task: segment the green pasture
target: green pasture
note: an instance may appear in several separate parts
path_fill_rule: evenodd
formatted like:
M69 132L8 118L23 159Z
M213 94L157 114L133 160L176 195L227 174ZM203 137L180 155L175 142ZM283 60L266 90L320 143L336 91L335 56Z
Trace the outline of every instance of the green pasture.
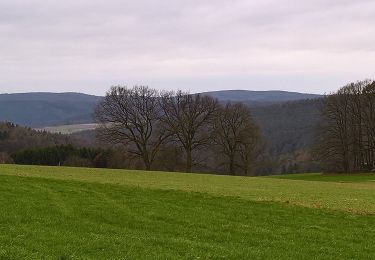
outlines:
M373 242L375 235L375 183L371 182L370 175L363 175L362 182L357 175L350 182L350 176L335 176L336 181L331 177L317 175L293 176L254 178L175 173L75 168L0 165L0 259L225 259L375 259L375 246Z

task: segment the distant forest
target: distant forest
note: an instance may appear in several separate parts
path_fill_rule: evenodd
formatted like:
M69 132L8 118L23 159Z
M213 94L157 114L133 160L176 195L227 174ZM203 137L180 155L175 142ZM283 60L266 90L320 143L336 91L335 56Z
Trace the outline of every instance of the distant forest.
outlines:
M8 163L142 169L241 175L262 175L321 171L340 172L369 171L374 168L374 157L373 125L375 112L374 83L370 80L350 84L325 97L311 96L311 99L291 100L282 102L238 100L239 96L232 93L225 100L221 92L215 93L214 97L204 94L200 95L177 92L172 93L159 91L146 87L122 87L112 88L104 98L82 95L78 97L69 96L74 113L68 113L55 120L56 124L62 123L63 118L71 118L67 122L93 122L92 116L102 127L96 131L84 131L70 135L54 134L5 122L0 124L0 163ZM66 106L65 97L56 104L62 108ZM7 107L4 98L0 98L0 107ZM22 102L22 96L6 102ZM36 105L41 96L28 101ZM147 92L147 98L142 101L142 90ZM40 104L45 109L49 106L46 100ZM147 125L153 131L149 132L142 128Z

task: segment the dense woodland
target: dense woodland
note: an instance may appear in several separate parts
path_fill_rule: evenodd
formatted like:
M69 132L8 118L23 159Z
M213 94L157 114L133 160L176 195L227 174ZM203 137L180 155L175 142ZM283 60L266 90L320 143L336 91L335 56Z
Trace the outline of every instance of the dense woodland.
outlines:
M12 163L32 165L66 166L111 168L129 168L130 166L124 153L121 149L112 150L107 147L103 149L97 145L80 138L59 134L53 134L43 131L37 131L32 129L19 126L8 122L0 123L0 163Z
M52 134L45 132L35 131L30 128L26 128L18 126L12 123L7 122L3 123L0 123L0 163L9 163L13 162L11 155L17 152L25 150L32 149L40 147L44 147L68 144L73 142L70 137L62 135Z
M313 156L311 152L311 148L315 142L315 133L320 121L320 110L322 99L314 99L286 102L269 105L260 104L246 103L249 107L255 121L260 128L265 143L264 158L258 166L258 174L266 175L271 174L293 173L306 172L317 172L321 170L320 164Z
M323 98L269 104L249 102L224 102L206 95L191 95L187 93L159 91L146 87L113 87L96 107L96 118L101 127L98 131L87 131L71 135L53 134L9 123L0 123L0 163L9 163L140 169L191 172L201 172L238 175L261 175L320 171L335 172L349 172L370 171L375 168L375 87L373 81L369 80L350 84Z

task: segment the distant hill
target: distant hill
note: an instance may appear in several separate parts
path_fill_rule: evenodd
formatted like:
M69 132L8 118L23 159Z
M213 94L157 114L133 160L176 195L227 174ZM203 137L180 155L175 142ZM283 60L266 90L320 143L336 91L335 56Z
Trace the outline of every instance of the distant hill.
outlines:
M203 94L219 99L221 101L245 102L268 103L275 103L291 101L295 101L309 99L314 99L322 97L321 95L301 93L284 91L260 91L238 90L225 90L221 91L205 92Z
M22 93L18 94L0 94L0 121L9 121L23 126L38 127L67 124L88 123L93 122L93 112L96 105L101 99L101 97L77 93Z
M91 95L80 93L71 92L61 93L38 92L33 92L29 93L24 93L4 94L0 94L0 101L44 101L53 102L60 101L83 102L98 102L102 97Z
M37 128L49 126L54 126L74 124L92 123L94 121L93 117L94 109L97 104L103 97L77 93L45 93L41 92L38 93L0 94L0 121L9 121L23 126L27 126ZM309 99L315 99L320 97L319 95L280 91L258 91L236 90L227 90L223 91L206 92L202 94L213 96L223 102L228 101L243 102L249 105L272 104L289 101L293 101Z

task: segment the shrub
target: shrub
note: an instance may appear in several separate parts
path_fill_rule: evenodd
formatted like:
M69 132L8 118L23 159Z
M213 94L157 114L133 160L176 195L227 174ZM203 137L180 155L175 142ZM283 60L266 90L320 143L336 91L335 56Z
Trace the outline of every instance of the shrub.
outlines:
M12 158L6 153L4 152L0 152L0 164L13 164L14 162Z
M77 156L74 155L69 157L64 161L63 166L78 167L93 167L93 165L91 161L87 159Z

